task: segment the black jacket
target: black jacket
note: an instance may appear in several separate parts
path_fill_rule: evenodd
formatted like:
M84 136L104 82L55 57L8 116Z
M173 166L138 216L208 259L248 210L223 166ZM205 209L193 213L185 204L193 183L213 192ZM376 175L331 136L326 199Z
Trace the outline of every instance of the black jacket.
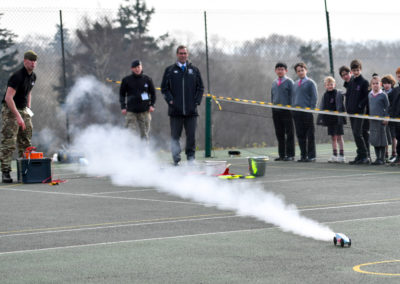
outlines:
M321 100L320 105L320 109L323 110L328 110L341 112L345 112L344 102L344 98L343 93L339 90L335 89L333 93L327 92L325 92ZM340 116L329 115L319 114L317 117L317 124L320 125L326 126L331 125L341 125L346 124L346 117ZM332 94L335 99L335 105L334 109L330 109L330 105L329 101L331 97L330 97Z
M366 108L368 104L369 84L367 80L361 75L351 79L348 84L346 94L346 107L347 113L352 114L358 113L359 114L366 114Z
M393 104L392 105L390 108L390 116L396 118L400 118L400 84L399 86L395 87L392 92L394 93L395 92L393 100Z
M150 106L154 106L156 100L155 91L154 85L152 79L148 76L143 74L137 75L133 73L132 74L124 78L121 83L120 90L120 99L121 109L125 109L128 111L137 113L142 112L148 111Z
M166 68L163 77L161 85L161 91L168 105L168 116L198 116L197 107L200 104L203 96L204 86L199 69L190 63L188 61L184 72L176 63Z
M389 101L389 113L390 117L394 117L393 114L393 113L395 110L395 103L397 100L397 98L399 95L400 88L398 87L394 88L391 89L393 90L389 93L387 93ZM384 90L383 90L384 92L386 91Z

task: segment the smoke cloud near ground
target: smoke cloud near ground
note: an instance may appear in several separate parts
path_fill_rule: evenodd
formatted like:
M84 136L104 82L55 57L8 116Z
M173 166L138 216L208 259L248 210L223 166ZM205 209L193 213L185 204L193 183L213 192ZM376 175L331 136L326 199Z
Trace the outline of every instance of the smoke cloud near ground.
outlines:
M282 198L271 192L266 192L263 187L248 181L239 183L220 180L216 177L205 175L201 163L191 166L172 167L171 163L162 162L156 154L156 150L150 145L144 142L129 130L117 126L111 121L103 120L92 123L84 116L85 120L77 119L73 120L81 125L74 125L75 137L72 149L83 153L88 163L83 169L87 174L107 176L111 179L112 183L120 186L151 187L160 192L166 193L197 202L206 206L214 206L222 210L230 210L241 216L249 216L274 225L286 232L290 232L302 236L324 241L332 240L334 233L328 227L301 215L294 204L286 204ZM95 105L93 116L108 114L103 110L104 104L111 103L110 97L118 98L110 90L92 77L86 77L77 81L67 99L68 108L70 112L83 115L87 107L93 100Z
M152 187L156 190L201 203L207 206L214 206L222 210L231 210L242 216L249 216L277 226L286 232L291 232L298 235L324 241L331 241L335 233L327 227L300 215L295 205L287 205L282 198L271 192L267 192L260 186L250 182L237 183L220 180L216 177L199 174L201 167L188 165L180 167L175 167L160 161L150 147L128 130L108 125L92 125L80 133L75 142L75 147L84 153L89 163L85 169L88 175L101 175L108 176L114 184L122 186ZM190 172L197 172L191 176Z

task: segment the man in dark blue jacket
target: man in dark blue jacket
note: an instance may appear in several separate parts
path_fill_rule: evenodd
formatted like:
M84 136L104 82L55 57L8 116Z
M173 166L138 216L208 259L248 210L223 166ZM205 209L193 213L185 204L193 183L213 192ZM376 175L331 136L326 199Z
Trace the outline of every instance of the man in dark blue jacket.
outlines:
M171 149L174 165L178 165L181 159L180 155L181 149L179 141L182 133L183 128L185 128L186 138L186 147L185 151L188 161L191 162L195 160L195 134L198 114L197 107L201 102L204 90L204 87L199 69L193 65L188 60L189 53L186 46L181 45L177 49L177 62L171 66L167 67L164 73L161 85L161 91L168 105L168 115L170 116L171 138Z

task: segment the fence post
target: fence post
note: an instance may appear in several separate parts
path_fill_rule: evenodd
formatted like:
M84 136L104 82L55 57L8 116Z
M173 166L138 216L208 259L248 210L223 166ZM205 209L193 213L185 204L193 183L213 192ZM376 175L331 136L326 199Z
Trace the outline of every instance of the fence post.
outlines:
M212 133L211 112L211 99L210 97L206 97L206 101L205 106L206 110L205 115L205 157L211 157L212 141ZM210 86L209 65L208 48L207 27L207 18L206 11L204 11L205 33L205 40L206 62L207 84L207 94L210 94Z
M62 16L62 10L59 10L60 20L60 29L61 49L62 54L63 82L63 94L64 100L66 97L67 88L66 75L66 67L65 60L64 41L63 25ZM68 112L66 109L66 135L67 143L69 146L70 142L69 125L69 119ZM63 103L65 104L65 100Z
M329 13L327 9L327 7L326 0L324 0L325 4L326 19L327 23L328 42L329 53L330 65L330 72L332 77L334 77L334 72L333 59L332 46L331 39L330 26L329 17Z

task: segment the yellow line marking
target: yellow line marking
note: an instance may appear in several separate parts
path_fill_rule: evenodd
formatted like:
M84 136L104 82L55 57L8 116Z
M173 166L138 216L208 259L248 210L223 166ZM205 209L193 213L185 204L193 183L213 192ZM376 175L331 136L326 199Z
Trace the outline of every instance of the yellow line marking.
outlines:
M376 275L389 276L400 276L400 273L386 273L374 272L363 270L362 271L361 267L385 263L389 263L400 262L400 260L389 260L385 261L381 261L368 263L357 265L353 267L353 270L360 273Z
M230 216L235 215L231 213L217 213L215 214L208 214L188 216L178 217L172 217L162 218L139 220L122 221L116 222L110 222L94 224L79 225L69 226L65 226L49 228L39 228L31 229L17 230L0 232L0 235L15 233L25 233L29 232L48 231L57 230L70 229L74 229L94 227L109 225L133 224L137 223L156 222L164 221L181 220L192 219L204 217Z
M1 184L0 188L6 188L18 186L23 185L22 183L16 183L16 184L2 185Z

